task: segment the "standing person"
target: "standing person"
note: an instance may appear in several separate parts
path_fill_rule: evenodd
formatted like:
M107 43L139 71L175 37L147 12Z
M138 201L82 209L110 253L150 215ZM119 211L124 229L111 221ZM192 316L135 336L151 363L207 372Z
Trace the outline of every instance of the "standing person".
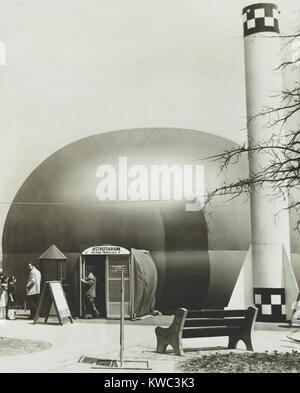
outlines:
M84 290L86 291L85 294L85 317L87 317L87 314L91 314L92 318L96 318L100 316L100 314L95 305L96 291L96 286L97 280L91 268L92 267L87 266L86 271L88 275L85 279L81 279L82 283L85 285Z
M7 314L7 319L12 320L16 319L15 317L15 313L14 309L16 298L16 280L15 276L11 276L8 281L8 295Z
M40 292L41 278L41 274L39 270L34 265L30 263L28 267L30 271L28 281L26 287L27 297L27 301L30 311L30 315L29 319L34 319L37 310L39 299Z
M4 275L3 274L2 279L0 285L0 319L6 319L7 310L8 296L7 289L8 291L8 277Z

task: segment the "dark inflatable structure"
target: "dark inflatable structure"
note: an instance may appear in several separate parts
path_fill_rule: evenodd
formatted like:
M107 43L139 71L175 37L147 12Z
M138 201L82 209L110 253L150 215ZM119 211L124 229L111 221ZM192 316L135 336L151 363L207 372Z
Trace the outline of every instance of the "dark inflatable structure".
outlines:
M205 188L211 188L223 181L219 171L219 164L214 161L203 159L233 146L234 142L206 133L187 129L139 129L118 131L100 134L79 140L59 150L39 165L25 181L15 197L7 217L3 235L3 268L18 277L18 299L21 304L24 297L27 274L26 265L30 262L38 264L38 258L51 244L55 244L67 257L66 284L69 302L73 313L79 315L78 287L80 278L78 265L82 251L91 246L105 244L113 244L129 249L149 250L157 269L157 287L155 308L163 312L172 312L178 307L196 308L209 307L225 307L228 302L242 265L245 252L249 246L249 204L236 200L227 205L221 200L216 200L209 214L205 216L202 210L188 211L185 201L165 200L131 201L101 201L97 196L97 187L99 183L96 173L100 165L118 166L120 157L126 157L129 165L143 165L148 168L152 165L183 165L200 164L204 166ZM247 165L242 161L227 174L227 178L237 178L247 171ZM235 251L241 252L240 257L231 257Z

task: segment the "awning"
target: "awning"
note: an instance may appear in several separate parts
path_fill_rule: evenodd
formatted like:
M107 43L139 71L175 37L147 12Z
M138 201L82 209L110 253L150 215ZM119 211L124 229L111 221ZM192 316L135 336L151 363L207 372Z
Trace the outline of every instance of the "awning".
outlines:
M119 246L109 245L104 245L100 246L93 246L87 249L82 252L82 255L130 255L130 251L124 248Z

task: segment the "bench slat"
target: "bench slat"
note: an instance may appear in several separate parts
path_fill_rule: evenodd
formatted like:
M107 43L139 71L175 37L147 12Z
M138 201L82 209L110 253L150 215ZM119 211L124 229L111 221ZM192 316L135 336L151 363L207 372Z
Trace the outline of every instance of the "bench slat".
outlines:
M214 318L233 317L243 317L247 316L248 312L248 310L197 310L193 311L188 310L187 318L191 319L192 318Z
M246 318L213 318L215 319L209 318L186 318L184 325L184 327L199 327L204 326L202 327L213 326L237 326L241 327L245 325Z
M183 328L182 334L182 338L191 338L202 337L223 336L227 336L231 334L239 334L242 330L238 327L206 327L202 328Z

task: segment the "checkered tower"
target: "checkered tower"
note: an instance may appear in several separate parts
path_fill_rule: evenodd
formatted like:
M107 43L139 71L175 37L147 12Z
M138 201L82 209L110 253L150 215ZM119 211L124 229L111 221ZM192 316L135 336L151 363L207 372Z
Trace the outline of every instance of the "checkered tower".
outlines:
M295 279L291 268L290 253L289 217L287 209L287 201L283 198L274 195L274 190L266 186L260 191L251 190L251 215L253 287L254 302L259 311L257 320L261 322L285 322L290 316L292 303L295 299L297 290L294 284ZM281 63L281 43L279 25L279 12L277 6L272 3L257 3L244 7L243 14L246 84L246 90L248 125L248 142L250 147L255 146L269 140L275 134L284 139L280 125L276 126L270 117L256 116L269 108L278 108L281 104L281 98L278 93L282 90L282 75L278 68ZM260 152L249 154L249 167L250 173L258 173L270 163L270 154Z

